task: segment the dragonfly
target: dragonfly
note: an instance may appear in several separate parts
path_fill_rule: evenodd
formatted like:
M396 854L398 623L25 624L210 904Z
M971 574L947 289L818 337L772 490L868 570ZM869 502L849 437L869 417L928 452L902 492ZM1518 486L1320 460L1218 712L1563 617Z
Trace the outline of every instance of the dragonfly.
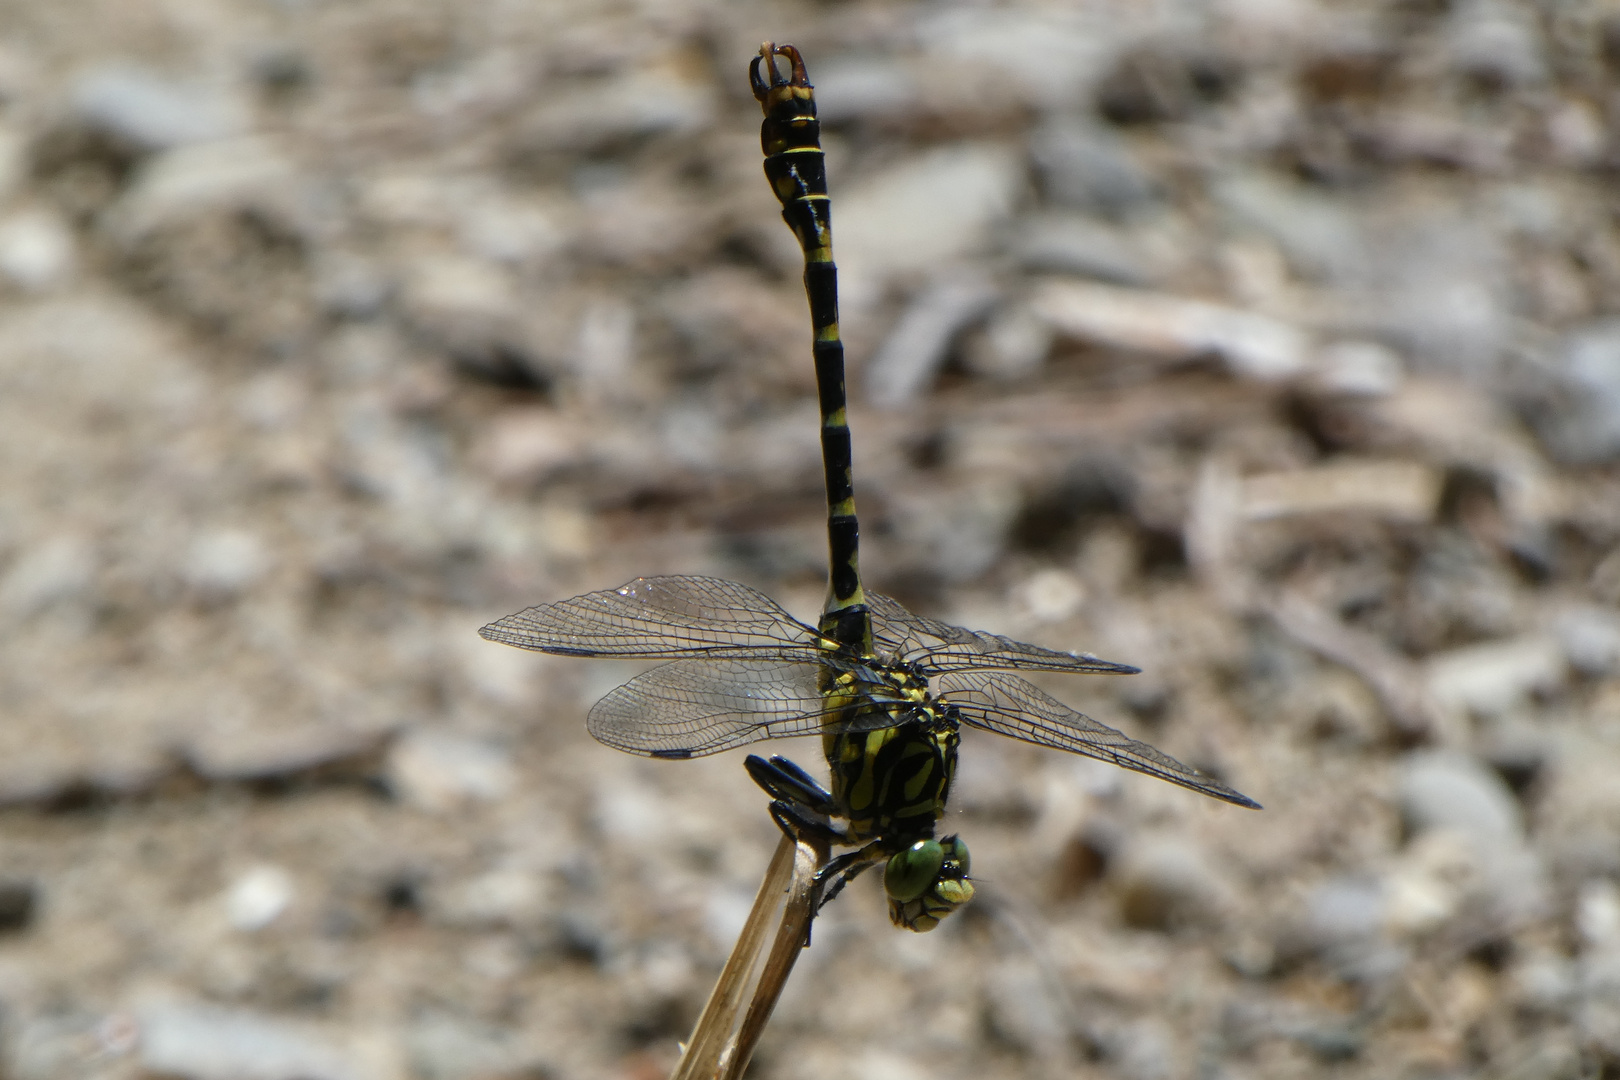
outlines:
M794 46L765 44L750 68L750 83L765 112L762 134L766 174L805 255L804 279L812 323L826 489L830 571L827 601L816 625L802 621L751 586L716 577L685 575L638 578L622 586L531 607L482 628L485 639L554 655L663 661L610 692L588 711L586 729L600 742L623 751L660 759L691 759L771 739L818 735L831 776L827 787L785 756L748 756L746 770L771 797L770 815L789 837L813 836L851 850L831 859L817 872L818 910L864 871L881 863L890 919L897 927L929 932L974 895L970 853L960 835L935 836L955 777L962 725L1102 760L1239 806L1258 808L1257 803L1223 783L1072 709L1016 673L1129 674L1139 669L1084 653L1055 650L921 616L861 584L852 461L828 194L813 93L802 59Z
M1238 805L1258 805L1225 784L1066 706L1014 672L1133 674L1139 669L1086 654L1058 651L920 616L885 595L867 592L873 655L859 656L820 628L801 622L764 593L742 583L708 576L659 576L526 609L482 628L484 638L553 655L666 661L605 694L586 715L587 731L606 746L651 758L684 759L709 755L765 740L820 734L833 773L830 792L786 759L750 758L750 772L777 800L772 809L783 828L822 832L824 817L845 820L837 842L860 848L828 863L836 883L823 902L868 865L885 858L891 918L908 929L933 929L942 914L971 897L966 846L956 836L932 842L933 825L943 816L963 724L1028 742L1100 759Z

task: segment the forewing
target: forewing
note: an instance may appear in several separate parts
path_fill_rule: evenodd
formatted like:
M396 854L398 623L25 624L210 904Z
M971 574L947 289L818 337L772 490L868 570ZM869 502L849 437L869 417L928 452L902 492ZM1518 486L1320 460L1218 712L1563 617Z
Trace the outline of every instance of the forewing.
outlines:
M818 667L807 664L733 661L680 660L650 670L611 691L591 709L586 720L589 733L608 746L633 753L659 757L682 758L708 755L761 740L820 733L829 719L841 710L818 691ZM852 728L885 727L895 721L880 712L864 711Z
M1078 673L1135 674L1140 669L1082 654L1053 650L985 632L974 631L914 614L889 596L867 593L873 620L874 639L883 652L920 665L930 674L977 670L1039 670Z
M1133 739L1066 706L1017 676L997 673L959 672L945 674L938 681L940 699L956 707L962 722L1031 743L1053 747L1110 762L1130 770L1141 772L1237 805L1259 809L1258 804L1228 786L1185 765L1145 743Z
M796 620L766 595L740 583L704 576L640 577L617 589L589 593L566 600L537 605L481 628L484 639L557 655L660 659L699 658L816 659L815 631Z

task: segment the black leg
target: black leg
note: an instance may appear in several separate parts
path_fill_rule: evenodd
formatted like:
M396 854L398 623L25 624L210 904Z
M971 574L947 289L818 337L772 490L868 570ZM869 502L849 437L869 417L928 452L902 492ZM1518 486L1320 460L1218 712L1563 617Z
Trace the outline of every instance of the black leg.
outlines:
M768 761L756 755L749 755L744 764L752 779L776 800L794 803L820 815L829 816L837 809L831 793L823 788L799 766L785 758L777 756Z
M834 860L818 875L818 879L825 891L819 898L816 904L817 912L838 895L848 883L852 881L875 863L871 861L861 862L839 869L829 889L826 887L827 871L833 869L835 864L842 860Z
M808 792L813 792L819 801L830 803L832 799L832 794L822 787L816 779L796 763L780 755L773 755L768 762L779 770L790 775Z
M803 836L810 836L831 844L843 844L846 837L827 822L810 816L796 804L783 800L777 800L770 804L770 812L773 819L788 838L796 842Z

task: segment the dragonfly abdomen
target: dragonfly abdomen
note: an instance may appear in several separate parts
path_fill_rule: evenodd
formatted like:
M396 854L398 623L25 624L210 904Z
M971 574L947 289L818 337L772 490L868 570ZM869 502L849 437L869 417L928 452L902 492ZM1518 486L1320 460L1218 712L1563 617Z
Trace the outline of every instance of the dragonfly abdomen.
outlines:
M847 421L847 396L837 302L837 271L833 260L831 210L813 92L797 49L766 45L751 67L752 90L766 112L761 131L765 173L783 208L783 217L800 243L805 262L804 281L813 327L812 352L817 383L827 501L830 564L829 595L820 630L840 643L868 656L872 648L870 619L858 567L858 527L853 490L851 438ZM778 56L791 66L787 78L777 68Z

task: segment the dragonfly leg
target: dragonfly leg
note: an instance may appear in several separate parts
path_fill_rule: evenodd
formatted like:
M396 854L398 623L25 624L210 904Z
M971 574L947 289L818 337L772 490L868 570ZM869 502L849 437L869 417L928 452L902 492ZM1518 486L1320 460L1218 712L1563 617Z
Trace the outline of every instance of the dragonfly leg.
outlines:
M797 764L781 756L773 756L768 761L756 755L749 755L744 765L756 783L776 800L794 804L821 815L830 816L836 811L836 804L831 794Z
M808 948L811 942L813 921L823 907L838 895L847 884L883 856L874 843L830 861L818 871L812 883L811 911L812 918L805 928L805 935L801 947ZM773 817L777 808L773 804Z
M829 844L842 844L846 842L846 837L826 821L812 816L796 804L783 800L775 800L769 807L772 818L785 835L796 843L803 837L812 837Z
M817 875L817 883L822 892L816 901L815 908L817 912L839 894L846 885L871 866L876 864L877 858L869 853L870 846L857 851L845 854L829 862Z

